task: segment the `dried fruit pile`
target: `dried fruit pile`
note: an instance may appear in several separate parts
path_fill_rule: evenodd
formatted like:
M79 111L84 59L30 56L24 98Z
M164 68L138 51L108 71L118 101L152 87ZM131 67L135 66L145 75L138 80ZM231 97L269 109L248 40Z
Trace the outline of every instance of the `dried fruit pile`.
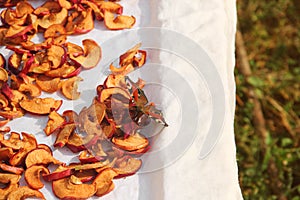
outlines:
M4 57L0 53L0 86L1 90L0 97L0 127L4 126L9 120L23 116L26 111L37 114L47 114L54 109L58 109L60 103L51 98L45 99L38 98L42 91L49 93L60 91L68 99L78 99L80 94L77 91L77 82L83 80L78 75L82 69L89 69L95 67L101 58L101 49L97 43L89 38L82 41L83 48L73 43L67 41L67 35L82 34L91 31L94 27L94 20L103 21L107 28L111 30L117 30L127 28L131 28L135 22L135 17L122 15L123 8L119 3L101 0L89 1L82 0L78 1L58 0L56 1L47 1L42 5L35 9L28 1L1 1L0 6L15 6L15 8L7 8L3 10L0 15L3 26L0 27L0 44L13 52L9 57L7 63ZM44 40L40 43L35 43L30 40L38 34L42 32Z
M123 7L114 1L95 0L91 1L81 0L77 1L69 0L46 1L41 7L34 8L26 1L0 1L0 7L16 7L4 9L0 16L3 24L0 28L0 44L12 51L7 63L4 56L0 55L0 183L8 186L0 189L0 199L22 199L28 197L44 198L43 194L38 190L44 187L41 177L45 180L52 183L53 192L59 199L85 199L95 195L101 197L114 189L113 179L124 177L135 174L142 165L142 160L137 158L150 149L151 140L143 135L143 127L147 126L152 120L168 127L160 110L156 109L155 104L148 101L143 91L145 83L141 78L136 82L132 81L127 75L134 70L143 66L146 61L146 52L140 49L140 43L120 56L118 66L110 65L111 74L107 77L103 85L98 85L96 89L96 95L89 107L85 107L78 113L72 110L66 110L61 114L57 113L63 101L50 98L40 98L42 92L51 93L59 91L68 99L73 100L79 98L80 94L77 90L77 82L82 81L78 74L83 70L95 67L101 58L101 47L94 41L88 38L82 41L83 48L73 43L67 41L67 35L80 34L88 32L94 28L94 19L104 22L105 26L112 31L132 27L135 22L135 17L122 15ZM44 144L38 144L33 134L10 132L10 128L4 125L11 120L22 116L27 112L40 115L48 115L48 121L44 130L46 135L56 135L54 147L61 148L65 146L75 153L79 153L77 163L67 164L53 158L51 148ZM35 43L30 40L38 33L43 33L44 42ZM20 186L19 181L23 173L28 186ZM49 164L58 166L52 173L48 168Z
M60 164L62 163L52 157L52 153L51 148L44 144L38 144L35 138L32 134L22 133L22 140L19 133L11 132L9 138L5 138L3 134L0 134L0 161L1 159L0 167L1 171L0 176L0 183L5 185L6 187L0 189L0 199L6 200L7 199L15 200L16 199L22 199L28 197L33 197L44 198L43 194L37 190L40 189L45 185L40 181L40 174L49 174L49 171L46 167L49 163ZM29 187L25 186L19 187L19 180L24 172L25 179Z

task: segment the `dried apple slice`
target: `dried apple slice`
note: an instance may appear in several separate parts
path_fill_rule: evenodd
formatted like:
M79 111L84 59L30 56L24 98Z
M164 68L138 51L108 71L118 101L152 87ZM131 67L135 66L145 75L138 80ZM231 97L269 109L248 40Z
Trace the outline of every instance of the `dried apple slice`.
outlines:
M84 80L80 77L75 76L66 80L61 83L61 90L63 95L67 98L71 100L74 100L79 98L80 96L80 92L77 91L78 87L78 82Z
M80 68L78 67L73 66L66 63L64 63L61 67L45 72L45 75L49 77L56 78L58 77L67 78L74 76L75 76L80 72Z
M142 164L142 161L140 159L136 159L129 156L124 156L126 157L121 158L121 162L118 163L116 168L115 166L113 169L119 174L117 177L114 178L122 178L128 176L130 176L136 173L140 168Z
M59 24L54 24L50 26L49 26L44 33L44 38L56 38L58 37L66 34L66 31L63 25Z
M53 40L52 38L49 39L47 39L41 43L34 43L30 41L21 42L21 46L26 50L33 51L42 51L42 50L50 48L51 44L52 46Z
M27 2L22 1L20 2L16 5L16 16L19 18L24 16L25 15L31 14L34 10L34 9L31 5L31 4Z
M110 74L110 76L109 74L104 82L103 86L106 88L117 87L126 88L125 76L116 75L112 74ZM98 91L97 89L97 94L100 94L101 91Z
M82 41L82 42L84 49L84 55L80 55L76 57L75 56L71 54L69 55L71 60L78 64L78 65L84 67L82 68L89 69L95 67L101 59L102 55L101 47L93 40L89 39L86 39Z
M68 22L66 25L66 30L68 34L82 34L90 32L94 27L93 12L94 11L90 8L88 8L84 10L76 15L72 16L72 15L68 17Z
M74 153L76 153L86 149L86 147L82 138L83 137L80 137L77 133L73 133L69 138L69 139L66 145L67 145L68 148Z
M115 186L113 182L112 181L109 187L106 191L107 192L103 192L103 190L100 190L98 193L98 189L95 195L99 197L101 197L109 193L114 190Z
M49 28L51 25L56 24L61 24L63 25L67 18L68 14L68 13L67 9L63 8L58 13L52 12L49 13L51 14L44 15L40 20L39 18L37 22L39 26L45 29Z
M121 98L123 99L127 99L127 102L129 102L131 98L130 94L125 90L123 88L117 87L113 87L111 88L107 88L102 90L99 96L99 100L100 102L104 102L107 99L112 96L116 97L117 99Z
M0 169L4 170L3 171L12 173L17 175L21 175L24 171L24 169L19 167L11 166L4 163L0 163Z
M21 178L21 176L19 175L4 173L0 173L0 183L6 184L8 183L12 183L14 184L18 183Z
M64 8L68 10L72 8L73 8L73 7L72 3L67 0L58 0L59 5Z
M56 140L54 144L54 147L60 147L60 148L64 146L65 146L66 142L67 143L70 136L75 129L76 127L76 125L72 123L70 124L68 124L64 125L64 126L60 131L57 136Z
M36 80L36 84L40 87L42 91L49 93L53 93L57 91L58 89L59 91L60 78L52 78L44 75L41 75L37 76Z
M46 165L51 163L56 164L61 164L61 162L57 160L47 151L43 149L35 149L28 153L28 154L25 160L26 167L28 168L34 165L39 165L41 164Z
M44 187L44 185L40 179L40 174L45 175L43 174L48 174L50 173L48 169L46 167L39 165L34 165L26 169L24 176L27 183L30 188L35 189L40 189Z
M19 175L12 174L0 173L0 183L3 184L9 184L4 188L0 188L0 199L3 200L7 200L9 194L14 191L19 187L18 183L21 178L21 176Z
M9 120L22 117L24 114L22 111L18 110L12 110L14 111L9 110L7 111L0 111L0 116L5 118Z
M80 56L78 55L83 55L84 53L84 51L80 46L70 42L67 42L65 45L67 49L67 54L72 55L75 57Z
M146 148L147 147L149 143L148 139L147 139L143 136L138 133L133 134L135 135L131 135L126 138L127 139L122 138L118 138L114 137L112 140L113 143L118 147L124 150L129 151L135 151Z
M71 110L65 110L62 115L65 117L67 122L70 123L78 123L79 119L78 121L78 115L75 111Z
M92 9L96 19L100 21L103 20L103 15L98 5L94 2L90 1L82 0L81 3L82 4L86 4L88 7Z
M39 144L38 143L37 148L46 150L48 152L52 155L52 151L50 147L48 145L44 144Z
M37 190L34 190L26 186L22 186L13 191L8 195L7 200L21 200L30 197L34 197L46 200L43 194Z
M7 33L6 33L5 37L13 39L18 37L22 38L22 41L26 41L28 39L28 35L27 33L32 31L33 30L33 26L31 25L26 26L22 26L14 24L15 25L11 25L8 29Z
M102 1L96 0L95 2L99 7L102 10L108 11L114 13L118 14L122 14L123 12L123 7L119 4L114 2Z
M140 47L141 47L141 43L139 43L133 47L120 56L119 64L121 67L124 66L131 64L132 64L133 61L135 57L138 52Z
M52 63L51 68L53 68L55 69L61 66L65 63L66 59L66 52L64 48L60 46L56 45L51 45L47 52L47 59Z
M117 176L118 174L117 172L110 168L108 168L99 173L99 175L94 179L93 184L97 185L96 186L97 191L96 192L96 196L102 196L107 193L107 192L110 188L112 183L113 178Z
M116 18L114 13L107 10L105 10L104 15L104 22L106 27L111 30L119 30L132 28L136 21L135 17L133 16L118 15Z
M14 150L18 150L24 147L24 141L22 141L20 136L19 134L15 132L11 132L10 137L8 140L2 140L1 143L3 146L11 148Z
M20 101L20 103L19 103L22 108L27 111L34 114L48 114L52 111L54 110L58 110L62 103L62 100L56 100L52 98L48 97L49 98L41 98L25 99Z
M96 187L95 184L75 184L71 182L70 178L65 178L61 179L53 181L52 186L53 192L55 195L56 196L61 199L86 199L94 195L96 191Z
M5 162L9 161L9 160L14 154L13 149L9 147L1 147L0 150L0 160L1 160Z
M19 91L24 93L26 94L28 93L30 97L37 97L41 95L41 89L34 84L24 84L24 83L20 85L18 89Z
M49 118L46 126L44 130L44 131L46 134L48 136L63 126L65 122L65 119L59 114L55 111L52 111L48 116Z
M17 166L23 164L24 160L25 162L25 157L27 156L28 152L29 152L37 147L37 142L34 136L33 135L22 132L23 139L24 143L25 143L23 148L22 148L10 158L9 163L13 166Z
M117 68L112 64L110 65L110 69L113 75L125 76L126 75L133 71L134 71L135 68L134 68L133 64L124 65L123 67Z
M6 9L1 12L1 19L3 23L10 26L11 25L24 25L26 21L27 15L23 15L22 17L17 17L17 14L15 10L10 9Z
M17 74L20 72L19 66L21 65L22 57L20 54L14 53L9 57L8 62L8 68L12 73Z

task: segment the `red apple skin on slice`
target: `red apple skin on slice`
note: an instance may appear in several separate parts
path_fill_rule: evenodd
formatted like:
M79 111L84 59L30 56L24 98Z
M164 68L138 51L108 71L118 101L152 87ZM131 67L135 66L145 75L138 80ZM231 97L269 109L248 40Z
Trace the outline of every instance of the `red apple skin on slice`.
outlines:
M53 181L67 177L71 176L73 174L74 170L72 169L66 168L65 170L61 171L53 172L49 174L43 175L43 178L44 180L49 182Z
M24 169L19 167L11 166L4 163L1 163L0 165L0 169L2 169L4 171L12 173L17 175L21 175L24 171Z

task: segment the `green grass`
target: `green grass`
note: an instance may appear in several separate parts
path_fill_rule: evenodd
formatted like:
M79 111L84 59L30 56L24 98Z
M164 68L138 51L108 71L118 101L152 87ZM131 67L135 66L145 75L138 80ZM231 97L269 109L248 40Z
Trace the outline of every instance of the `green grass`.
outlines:
M247 79L242 75L238 69L238 64L239 58L237 58L237 68L235 72L236 77L238 102L236 111L235 128L237 147L237 156L239 168L240 182L244 198L247 199L283 199L300 200L300 87L300 0L283 0L271 1L249 0L238 0L238 6L239 28L242 32L252 72L252 76ZM253 122L255 115L253 115L253 102L247 98L247 94L249 91L249 87L253 87L256 95L259 99L262 106L262 110L266 121L267 136L263 142ZM261 148L262 144L266 145L266 151Z

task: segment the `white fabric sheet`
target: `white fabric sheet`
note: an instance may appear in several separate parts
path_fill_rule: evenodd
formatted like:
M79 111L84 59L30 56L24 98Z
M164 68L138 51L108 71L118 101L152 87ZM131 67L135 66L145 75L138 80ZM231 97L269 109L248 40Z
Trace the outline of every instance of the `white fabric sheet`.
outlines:
M199 155L205 136L198 136L186 153L171 165L155 172L136 175L123 180L117 181L115 190L101 199L107 200L111 199L124 200L200 200L238 200L242 198L238 180L238 171L236 159L236 151L233 126L235 106L235 85L233 72L234 70L234 42L236 26L236 2L233 0L224 1L216 0L192 0L188 1L174 0L124 0L120 2L124 7L124 14L133 15L137 18L135 28L144 27L160 27L176 31L186 36L201 46L207 53L215 65L221 77L225 91L226 107L226 112L224 126L222 133L215 147L208 157L202 160L199 159ZM37 120L32 119L32 115L21 119L15 120L10 124L14 131L21 131L38 133L37 135L39 142L47 143L51 144L55 138L46 138L42 131L46 118ZM102 23L95 23L95 29L87 34L68 38L68 39L81 45L81 40L85 38L93 38L100 44L123 31L110 31L106 29ZM54 199L50 185L46 185L46 188L42 189L48 199ZM53 154L62 158L67 161L73 158L73 154L63 155L57 149ZM66 103L60 110L68 109L71 104ZM2 48L2 53L6 56L9 52ZM33 1L37 4L41 4L44 1ZM24 124L30 124L30 126L24 126Z

